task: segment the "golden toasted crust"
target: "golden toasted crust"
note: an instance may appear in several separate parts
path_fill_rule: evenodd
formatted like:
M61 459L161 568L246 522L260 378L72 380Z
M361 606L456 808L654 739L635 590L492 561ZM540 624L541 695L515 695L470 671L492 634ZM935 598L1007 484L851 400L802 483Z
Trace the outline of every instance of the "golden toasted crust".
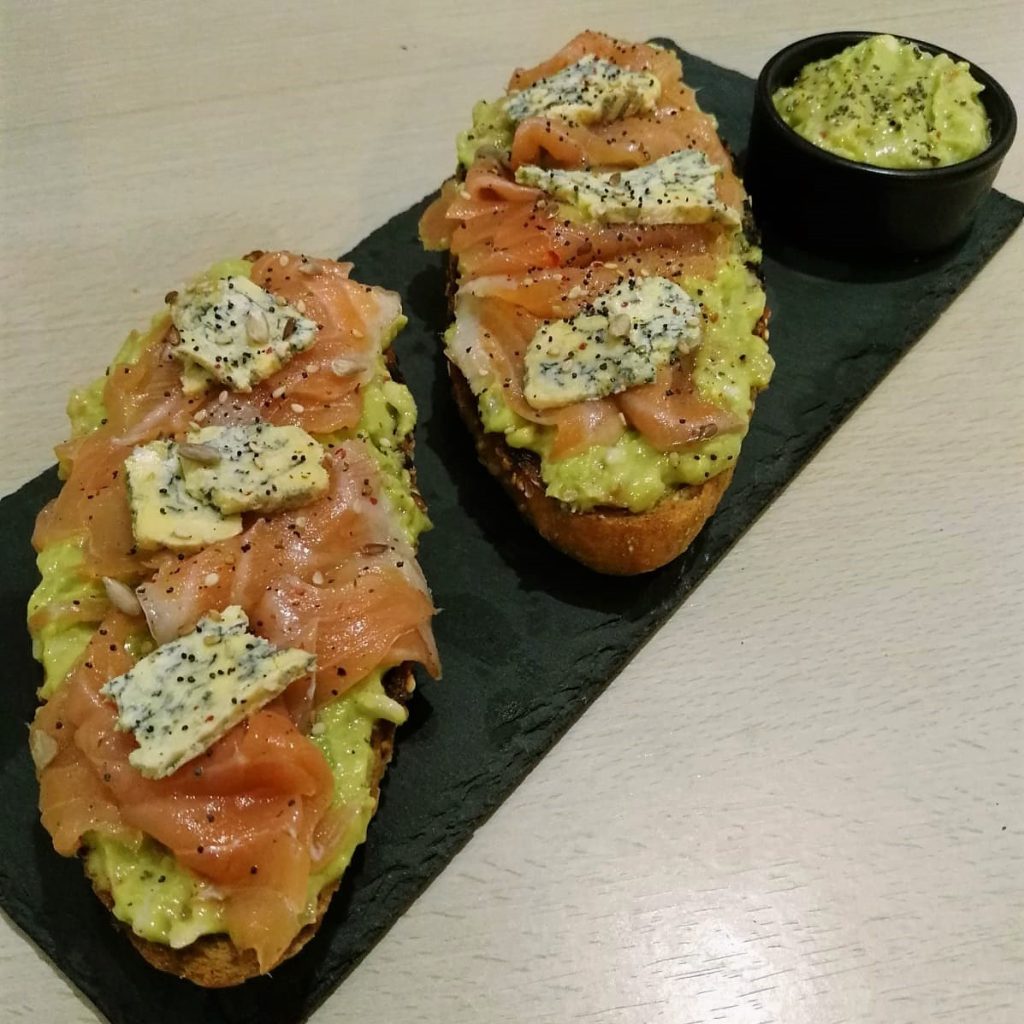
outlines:
M117 922L138 951L152 966L207 988L220 988L234 986L261 973L254 951L238 949L226 934L203 936L184 948L177 949L141 938L127 925ZM378 799L380 782L392 755L395 727L391 722L377 721L371 741L375 756L371 787L374 798ZM277 963L268 966L267 971L299 952L315 934L339 883L335 880L320 891L315 919L300 931ZM411 663L404 663L385 674L384 683L388 695L404 704L413 692L415 682ZM93 880L94 892L109 910L113 908L112 895Z
M627 510L602 508L580 513L546 494L536 454L508 446L502 435L485 431L479 417L477 401L463 375L453 366L449 367L452 389L461 416L474 437L478 457L514 501L518 510L548 542L574 559L599 572L614 575L632 575L652 571L679 556L687 548L714 511L733 477L731 468L699 486L681 488L644 513L632 513Z

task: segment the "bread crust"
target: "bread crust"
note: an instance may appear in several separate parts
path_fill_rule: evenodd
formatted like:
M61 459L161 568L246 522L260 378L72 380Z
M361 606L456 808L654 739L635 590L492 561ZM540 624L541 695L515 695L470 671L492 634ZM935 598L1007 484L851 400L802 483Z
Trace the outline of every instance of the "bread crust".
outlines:
M142 938L133 932L130 925L115 920L115 924L124 931L137 950L152 966L206 988L232 987L262 973L254 951L250 949L239 949L227 935L218 934L203 936L187 946L178 949ZM393 752L396 726L380 719L375 726L371 741L374 757L371 790L375 803L379 798L380 784ZM319 894L315 919L300 930L278 961L268 967L268 971L300 951L315 935L340 880L325 885ZM385 690L391 698L405 705L413 692L415 684L412 663L407 662L388 671L383 680ZM112 894L92 879L94 892L108 910L113 910Z

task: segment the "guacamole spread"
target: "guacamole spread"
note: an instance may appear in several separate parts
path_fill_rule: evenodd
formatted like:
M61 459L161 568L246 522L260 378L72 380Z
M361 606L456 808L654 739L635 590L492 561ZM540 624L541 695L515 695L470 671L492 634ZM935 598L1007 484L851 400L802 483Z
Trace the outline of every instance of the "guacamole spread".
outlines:
M792 84L778 89L771 99L784 121L811 143L849 160L886 168L919 169L959 163L982 153L990 144L988 119L979 96L983 87L972 77L968 63L954 61L946 54L931 55L890 35L872 36L832 57L806 65Z
M469 168L475 159L478 149L489 147L504 151L511 147L515 125L506 112L504 100L489 101L481 99L473 108L473 126L458 135L456 146L459 163L462 167Z
M179 864L168 850L149 838L92 832L85 836L86 868L90 876L112 895L115 916L143 938L179 948L206 934L223 932L220 900L211 886ZM321 865L310 878L305 919L314 919L320 889L343 874L357 846L363 841L377 801L371 785L374 768L372 734L378 720L400 724L407 717L404 707L386 695L378 670L318 710L311 735L324 754L334 777L334 803L357 808L331 860ZM42 578L28 605L34 655L45 667L41 698L52 697L84 650L108 608L103 585L83 573L82 538L73 537L43 548L36 561ZM413 544L430 523L416 498L401 446L416 421L416 406L408 388L392 380L381 358L369 383L363 387L363 414L354 434L368 441L380 467L382 488L389 498L405 537ZM74 437L81 436L101 426L105 416L102 378L73 393L67 407ZM149 344L157 343L167 329L167 313L156 316L147 332L131 332L111 366L135 363ZM205 276L249 275L251 263L233 259L212 266ZM129 652L140 659L154 647L147 630L128 640ZM79 614L47 620L46 608L73 605ZM341 444L350 435L338 434L317 438L330 447ZM384 339L386 347L406 322L400 316Z

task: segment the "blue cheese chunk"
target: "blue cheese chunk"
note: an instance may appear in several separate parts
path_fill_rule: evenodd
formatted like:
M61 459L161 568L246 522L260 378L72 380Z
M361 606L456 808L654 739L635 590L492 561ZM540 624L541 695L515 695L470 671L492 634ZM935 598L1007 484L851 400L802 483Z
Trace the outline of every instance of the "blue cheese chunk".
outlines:
M655 380L658 370L680 355L691 351L700 342L700 309L697 303L675 282L663 277L629 278L603 294L573 318L546 324L536 332L525 353L524 397L535 409L546 409L608 396Z
M305 504L323 495L328 488L329 476L322 463L325 456L325 448L300 427L256 423L228 427L212 426L190 433L187 442L179 447L185 488L194 499L211 504L225 515L254 511L269 512Z
M740 223L739 212L720 201L715 185L722 168L710 162L701 150L679 150L647 165L629 170L606 172L546 169L533 165L523 165L515 171L518 183L539 188L558 200L577 208L587 219L604 224L638 223L643 224L700 223L718 219L734 226Z
M603 58L587 55L575 63L509 96L505 103L505 114L515 122L534 116L557 117L583 124L613 121L626 116L653 110L661 93L661 84L653 74L626 70Z
M206 501L197 499L186 490L177 447L173 442L160 440L135 448L125 461L126 479L133 531L138 547L143 550L154 550L162 547L180 551L192 551L240 533L242 529L241 517L237 515L226 516Z
M199 364L186 359L183 364L181 378L183 393L188 397L193 397L204 394L214 382L214 378L212 374Z
M297 353L306 350L316 340L317 324L244 276L232 276L215 280L201 279L175 297L171 305L171 315L177 334L173 353L186 365L182 384L189 394L203 389L205 378L194 367L199 367L211 378L236 391L250 391L255 384L273 375Z
M127 672L105 683L100 692L114 700L118 708L117 727L133 733L139 746L129 754L129 762L148 779L169 776L183 764L202 753L246 717L280 694L291 682L314 671L315 656L299 649L277 649L264 639L248 632L248 618L240 606L231 606L200 620L194 631L159 647Z

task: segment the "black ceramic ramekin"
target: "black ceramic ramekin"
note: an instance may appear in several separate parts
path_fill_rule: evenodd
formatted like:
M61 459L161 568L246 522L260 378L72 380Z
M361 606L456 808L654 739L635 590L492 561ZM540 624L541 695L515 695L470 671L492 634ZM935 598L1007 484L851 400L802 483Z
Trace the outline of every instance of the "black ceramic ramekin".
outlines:
M1007 92L982 69L971 63L971 73L984 87L980 97L989 119L991 143L983 153L963 162L942 167L906 170L875 167L837 156L805 140L784 122L771 101L777 88L792 83L805 65L831 56L879 32L849 31L823 34L797 41L774 55L764 67L757 82L744 177L753 198L754 214L770 235L837 256L872 254L880 259L933 252L955 243L967 232L980 203L989 190L1016 131L1016 113ZM946 53L957 62L964 59L948 50L912 38L920 49L931 54Z

